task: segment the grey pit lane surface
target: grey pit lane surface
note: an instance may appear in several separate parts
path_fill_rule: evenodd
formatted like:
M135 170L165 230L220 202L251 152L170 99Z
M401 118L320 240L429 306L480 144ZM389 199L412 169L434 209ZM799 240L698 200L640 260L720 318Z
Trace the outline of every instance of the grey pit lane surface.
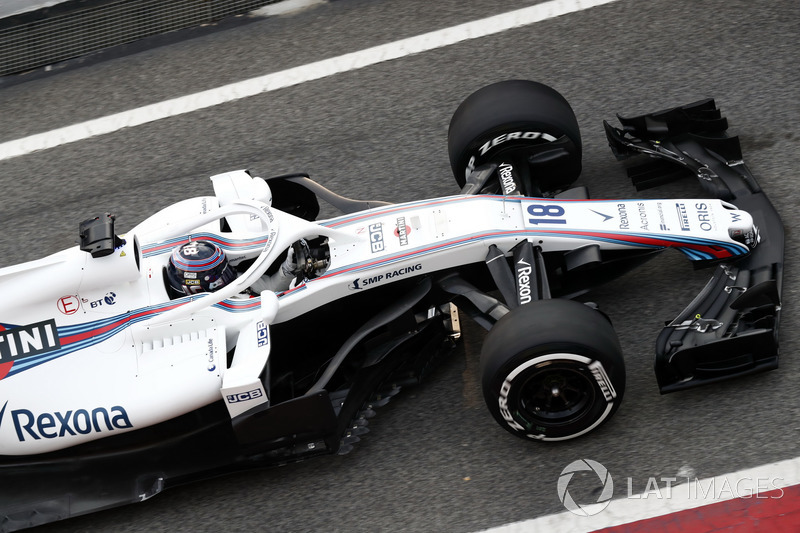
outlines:
M649 477L672 477L689 468L702 478L797 456L800 404L795 384L800 374L796 313L798 245L792 226L799 200L795 178L800 167L799 95L800 7L795 1L622 1L499 34L37 153L0 162L0 183L4 189L0 214L0 267L32 259L75 244L78 221L106 210L116 213L122 230L173 201L210 193L209 174L246 167L262 175L304 171L330 188L351 197L404 201L456 193L446 154L446 126L459 101L484 84L512 77L537 79L559 89L575 108L584 137L584 183L595 197L668 197L701 195L698 187L688 181L636 194L606 145L600 121L714 97L741 138L746 162L784 218L787 229L781 368L773 372L669 396L659 396L652 370L653 344L658 332L700 289L711 272L695 271L678 253L670 252L587 296L612 317L626 355L628 381L624 404L611 422L584 438L562 444L539 445L514 438L497 426L482 404L476 364L483 332L466 320L465 342L423 386L407 390L379 412L353 453L262 471L246 472L170 490L146 502L41 527L41 531L382 531L470 531L562 511L555 485L562 468L576 459L591 458L605 465L616 481L615 498L625 498L627 477L640 492ZM0 90L0 142L441 28L530 5L536 2L385 0L338 0L289 16L268 19L44 77ZM298 334L302 350L314 349Z

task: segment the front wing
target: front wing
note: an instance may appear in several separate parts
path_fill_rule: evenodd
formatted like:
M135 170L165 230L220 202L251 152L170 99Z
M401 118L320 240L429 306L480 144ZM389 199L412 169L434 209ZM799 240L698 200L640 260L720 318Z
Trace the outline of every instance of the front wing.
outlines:
M619 160L638 154L649 155L655 162L629 168L629 175L639 190L659 185L685 175L694 175L708 193L750 213L754 219L757 243L748 256L735 262L719 263L707 285L689 305L663 329L656 342L655 372L661 393L668 393L733 377L778 368L778 329L784 253L784 230L780 217L743 161L739 140L726 134L727 122L711 99L668 110L630 118L618 117L622 125L621 130L604 123L611 148Z

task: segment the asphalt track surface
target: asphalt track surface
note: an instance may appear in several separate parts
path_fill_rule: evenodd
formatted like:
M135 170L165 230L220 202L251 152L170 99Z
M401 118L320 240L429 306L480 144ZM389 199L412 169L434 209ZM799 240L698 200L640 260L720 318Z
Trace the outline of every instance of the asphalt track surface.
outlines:
M539 445L516 439L497 426L482 403L476 362L484 332L468 322L462 345L428 382L395 398L370 424L371 431L349 455L322 458L270 470L247 472L174 489L145 502L45 526L40 531L450 531L467 532L564 511L555 487L564 466L583 457L600 462L616 477L615 498L626 498L626 477L639 492L650 477L693 476L704 478L797 456L800 427L800 341L796 332L799 252L793 225L800 200L796 179L800 165L800 66L800 4L793 0L762 2L722 0L620 1L509 31L0 162L0 267L32 259L75 244L78 221L106 210L118 214L118 227L126 228L171 202L211 192L208 175L246 167L261 175L305 171L328 187L352 197L405 201L456 193L446 154L446 127L457 104L477 87L507 78L531 78L553 85L571 101L584 135L584 183L595 197L699 196L699 188L688 182L636 194L606 145L600 121L714 97L741 138L746 161L783 217L788 230L779 371L661 397L651 368L656 334L700 289L711 272L694 271L680 253L668 253L590 295L614 321L626 358L628 381L623 406L609 423L588 436L567 443ZM6 141L524 7L537 3L516 1L336 0L290 15L268 18L45 76L0 90L0 142ZM302 349L314 349L304 335L297 340Z

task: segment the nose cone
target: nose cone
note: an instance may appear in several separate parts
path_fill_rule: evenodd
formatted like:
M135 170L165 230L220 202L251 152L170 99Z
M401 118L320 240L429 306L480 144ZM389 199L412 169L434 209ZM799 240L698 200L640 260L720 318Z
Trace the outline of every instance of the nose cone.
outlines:
M728 227L728 231L731 238L746 245L751 249L755 248L758 242L758 230L754 224L752 216L748 212L737 210L730 210L728 213L731 219Z

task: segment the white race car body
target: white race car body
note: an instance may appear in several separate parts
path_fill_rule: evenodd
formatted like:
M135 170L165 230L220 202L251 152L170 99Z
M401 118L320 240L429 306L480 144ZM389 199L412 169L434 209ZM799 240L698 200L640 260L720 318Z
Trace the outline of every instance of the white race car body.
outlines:
M94 257L76 247L45 258L0 271L0 357L0 455L38 454L157 424L224 398L232 418L270 399L259 377L270 354L269 325L293 319L326 302L408 278L484 261L490 243L506 254L523 239L533 242L546 253L595 246L604 250L676 247L695 260L721 259L748 254L748 246L730 235L755 235L751 215L719 200L567 200L498 196L456 196L385 206L311 224L246 197L243 204L230 189L254 179L242 170L214 178L217 196L189 199L159 212L124 236L125 244L106 257ZM234 284L216 293L169 299L163 273L172 249L189 240L207 239L221 246L233 265L261 257L261 270L242 275ZM293 241L322 235L328 238L331 260L324 272L276 295L266 292L255 298L242 292ZM238 231L220 232L219 218L224 215ZM225 358L236 347L230 368Z

